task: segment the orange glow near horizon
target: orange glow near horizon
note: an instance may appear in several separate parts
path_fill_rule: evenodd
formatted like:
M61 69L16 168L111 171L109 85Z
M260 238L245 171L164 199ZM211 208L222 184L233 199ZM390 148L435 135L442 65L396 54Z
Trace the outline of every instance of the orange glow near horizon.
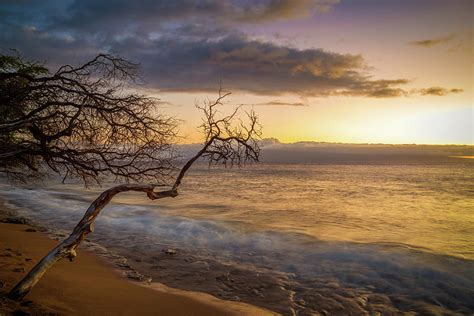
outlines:
M361 56L366 67L367 77L371 80L391 80L403 78L408 81L400 86L405 92L402 96L389 97L351 96L317 96L302 92L287 92L276 90L260 94L230 89L232 94L226 101L229 109L244 103L246 109L252 107L260 117L265 138L276 138L283 142L314 141L353 143L430 144L474 144L473 73L473 51L472 2L453 1L452 5L439 4L425 7L421 4L411 3L396 8L405 11L395 14L389 3L374 6L369 10L361 10L356 3L342 2L327 12L306 18L267 22L260 25L249 25L242 29L251 33L251 38L258 41L280 45L282 49L273 54L285 54L286 46L300 50L317 49ZM215 97L215 93L194 93L184 90L179 93L156 93L162 100L174 104L166 107L166 111L183 120L181 130L186 142L195 142L201 140L196 128L200 121L200 113L192 106L197 101ZM255 54L259 50L249 48L245 50L239 50L238 54ZM224 89L234 83L223 81ZM423 93L428 88L434 88L430 93ZM219 78L216 78L217 93ZM442 8L443 16L438 14ZM256 77L255 85L260 83Z
M263 129L263 138L275 138L284 143L307 141L350 143L427 144L454 144L473 145L473 110L465 96L460 95L442 98L436 97L404 97L385 100L379 99L338 97L334 98L311 98L304 100L306 106L272 105L260 105L265 102L274 101L290 104L300 104L302 99L294 97L267 97L238 93L231 94L222 111L230 110L243 103L244 111L253 108L259 116ZM211 99L215 96L211 93L191 94L176 93L170 94L160 94L162 100L176 104L167 106L163 111L183 120L180 129L183 143L194 143L202 141L197 127L200 123L200 113L192 104L203 101L206 97ZM454 106L448 103L460 104Z

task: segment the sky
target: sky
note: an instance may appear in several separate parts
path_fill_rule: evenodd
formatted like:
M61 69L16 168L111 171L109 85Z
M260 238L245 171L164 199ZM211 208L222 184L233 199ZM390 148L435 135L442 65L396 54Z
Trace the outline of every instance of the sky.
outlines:
M63 64L80 64L100 53L111 53L139 63L143 80L135 89L161 99L163 111L181 120L181 132L186 143L199 141L200 114L194 104L216 97L219 86L232 93L226 100L224 112L240 105L245 109L253 108L260 118L263 128L263 137L273 137L283 142L314 141L362 143L474 144L473 83L473 0L262 0L100 0L0 0L0 51L16 49L24 56L44 63L52 69Z

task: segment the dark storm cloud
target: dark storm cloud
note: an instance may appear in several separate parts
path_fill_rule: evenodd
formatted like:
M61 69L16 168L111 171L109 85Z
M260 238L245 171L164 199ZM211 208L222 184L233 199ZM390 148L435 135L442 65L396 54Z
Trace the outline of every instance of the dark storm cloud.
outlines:
M349 54L340 54L319 49L309 49L303 50L252 40L245 36L232 35L216 40L181 41L174 38L167 37L146 41L137 41L137 38L130 38L115 42L111 47L114 51L127 52L127 55L143 62L145 73L150 85L158 87L164 91L214 91L221 80L227 89L247 91L263 95L297 94L304 96L332 96L336 95L384 98L419 95L436 95L440 96L463 91L459 89L429 88L416 91L403 89L410 81L406 79L382 80L371 80L368 68L362 56Z
M309 16L316 12L326 12L330 10L332 6L340 2L340 0L281 0L257 1L248 1L230 1L237 5L234 8L234 12L239 14L235 17L240 20L258 22L272 20L290 19Z
M136 39L129 39L115 43L111 49L118 51L128 51L128 55L149 65L145 70L150 81L165 90L214 90L218 81L223 80L225 85L233 88L265 94L278 94L292 91L311 92L317 84L321 88L332 88L348 84L358 76L357 70L363 67L363 61L360 56L335 54L321 50L299 50L250 40L244 36L229 36L216 41L203 40L185 42L170 38L162 38L139 44ZM140 45L145 46L149 49L136 49Z
M65 64L75 64L80 63L104 50L96 45L96 43L83 37L75 36L65 33L54 34L38 30L36 27L31 26L13 27L2 27L0 29L0 50L3 54L10 49L18 49L21 54L26 57L46 64L52 68Z
M156 86L165 91L214 91L221 79L227 89L249 91L257 94L274 95L294 93L311 96L344 95L354 95L380 97L398 96L388 90L396 86L408 83L406 79L390 80L371 80L367 73L368 69L361 55L340 54L319 49L311 49L301 50L248 39L244 36L231 36L214 41L204 40L183 42L174 38L165 37L144 42L136 38L129 38L117 41L111 46L111 50L123 52L146 65L143 69L150 85Z
M0 2L0 36L2 48L20 48L28 53L35 47L41 58L45 56L56 57L64 46L67 52L73 46L77 56L81 54L81 47L85 47L84 55L91 53L90 46L95 46L98 51L108 50L111 43L126 37L134 37L143 42L164 34L182 41L199 38L217 38L236 33L235 26L252 21L256 23L263 23L270 20L289 19L308 15L315 11L326 11L339 0L172 0L142 0L138 1L120 0L46 0L42 1L28 0L8 0ZM31 38L32 32L26 33L25 30L36 31L36 38ZM56 54L48 55L50 50L56 51ZM49 46L45 50L41 46Z
M207 19L223 21L242 21L259 23L273 20L290 19L307 16L317 11L323 12L328 10L340 0L172 0L143 0L139 1L121 0L98 1L94 0L73 1L69 8L69 14L58 21L62 26L78 28L91 28L95 27L110 28L116 26L118 20L130 26L134 24L147 25L155 25L166 21L187 18L196 18L203 17Z
M314 12L327 10L338 1L330 0L224 0L179 0L173 1L157 0L127 1L123 0L95 1L90 0L72 1L47 1L43 2L22 0L17 2L9 1L0 3L0 41L2 49L17 48L26 56L55 66L66 63L77 64L101 52L113 53L141 63L143 76L147 83L146 88L167 91L214 91L221 79L226 89L245 91L265 95L297 94L304 96L326 96L339 95L383 98L411 95L402 87L410 81L405 79L385 80L373 80L362 55L341 54L320 49L297 49L255 40L237 30L241 23L261 23L271 20L290 19L309 15ZM437 95L428 92L419 93Z

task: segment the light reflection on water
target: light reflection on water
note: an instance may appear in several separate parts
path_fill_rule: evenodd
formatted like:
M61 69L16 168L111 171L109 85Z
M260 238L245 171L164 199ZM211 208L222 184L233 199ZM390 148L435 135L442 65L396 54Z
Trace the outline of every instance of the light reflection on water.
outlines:
M156 208L161 214L182 216L220 221L229 221L250 224L253 229L304 233L323 240L333 240L363 242L392 242L425 248L438 252L474 259L474 170L471 165L391 165L387 166L347 165L330 166L308 165L260 165L238 170L195 169L181 189L182 195L178 199L160 201ZM124 203L147 203L141 196L134 195L119 199Z
M185 180L177 198L150 202L142 194L126 194L117 197L98 219L92 239L129 249L142 247L149 253L159 253L163 244L192 250L228 261L288 273L304 288L316 287L315 278L337 281L348 288L367 289L394 297L402 297L425 302L464 312L474 310L474 280L474 172L470 164L458 164L417 165L258 165L239 170L195 168ZM0 194L26 215L55 228L71 229L100 190L86 190L76 185L50 185L41 189L13 188L3 185L0 189Z

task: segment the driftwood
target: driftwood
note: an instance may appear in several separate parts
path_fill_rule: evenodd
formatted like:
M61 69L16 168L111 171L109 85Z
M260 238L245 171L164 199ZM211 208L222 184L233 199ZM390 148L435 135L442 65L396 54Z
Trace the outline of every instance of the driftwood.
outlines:
M201 150L186 163L179 172L171 189L169 190L155 192L156 185L125 184L116 186L105 191L91 204L80 221L69 236L59 244L37 263L21 281L8 293L8 297L15 300L20 300L27 295L48 269L61 259L67 258L72 261L77 255L76 251L81 242L93 231L93 224L103 208L111 201L114 196L120 193L129 191L144 192L152 200L178 196L178 188L190 167L201 157L207 158L210 163L227 163L240 165L248 160L253 161L258 161L259 153L259 148L256 138L260 136L260 130L255 113L247 113L251 124L245 127L240 120L238 127L232 126L232 122L237 110L230 115L216 120L216 112L215 108L227 94L222 95L219 90L219 98L213 103L209 102L204 106L199 108L204 111L205 116L202 127L206 136L206 140Z

